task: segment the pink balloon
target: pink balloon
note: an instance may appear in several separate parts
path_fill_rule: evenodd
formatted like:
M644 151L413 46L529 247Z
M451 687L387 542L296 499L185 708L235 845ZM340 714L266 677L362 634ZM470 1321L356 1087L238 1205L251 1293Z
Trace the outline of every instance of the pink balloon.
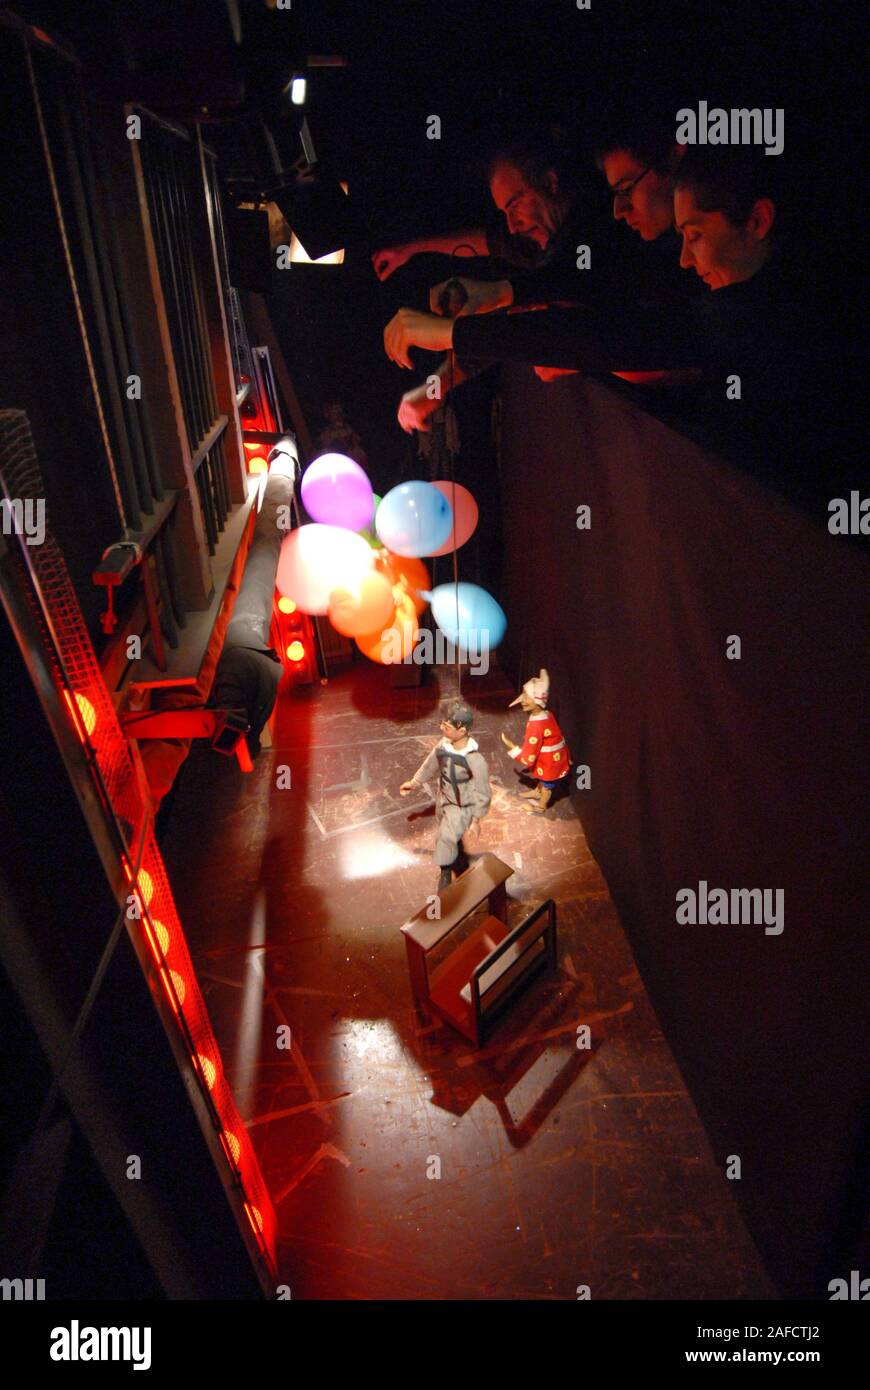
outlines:
M314 522L336 526L358 532L371 524L374 512L374 496L370 481L362 468L351 458L335 452L327 452L312 461L303 474L300 488L302 503Z
M453 509L455 532L455 540L453 530L446 542L437 550L430 552L431 556L446 555L466 543L477 527L479 515L478 506L470 491L460 484L443 481L434 481L431 485L441 492Z

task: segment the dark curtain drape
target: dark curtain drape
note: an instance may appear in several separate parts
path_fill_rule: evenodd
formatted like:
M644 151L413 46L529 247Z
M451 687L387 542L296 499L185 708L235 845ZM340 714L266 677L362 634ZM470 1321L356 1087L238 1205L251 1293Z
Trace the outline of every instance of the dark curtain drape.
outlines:
M500 656L517 680L549 668L556 709L576 762L590 765L591 789L573 791L574 804L615 901L652 999L724 1171L730 1155L739 1156L741 1175L732 1185L749 1229L784 1295L827 1297L827 1280L847 1276L856 1247L865 1182L868 1045L867 707L868 559L855 542L828 534L825 515L814 522L771 491L696 447L601 384L574 377L547 384L520 367L506 374L502 463L505 545L503 598L511 623ZM764 925L680 925L676 920L676 893L703 881L712 888L784 890L784 931L766 935ZM580 506L591 507L590 529L576 527ZM740 637L740 660L725 655L730 637Z

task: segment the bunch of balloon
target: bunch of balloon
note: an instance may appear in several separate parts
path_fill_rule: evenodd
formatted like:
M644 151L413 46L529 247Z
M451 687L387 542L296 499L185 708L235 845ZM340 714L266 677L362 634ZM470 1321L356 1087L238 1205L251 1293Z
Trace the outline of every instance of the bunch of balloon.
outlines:
M403 483L378 499L363 468L347 456L329 452L311 462L300 483L302 503L312 520L288 534L283 543L276 580L280 596L293 601L301 612L316 616L328 615L333 627L344 636L352 637L365 656L384 665L404 661L412 654L419 634L419 620L432 596L434 618L450 637L452 630L460 643L479 627L486 626L488 646L494 647L504 633L504 614L489 594L473 585L442 585L429 595L430 574L421 557L444 555L467 542L478 524L478 507L468 489L448 481ZM463 611L460 622L450 619L451 605L455 617L458 598Z
M372 525L375 509L375 494L363 469L352 458L330 452L315 459L304 472L300 491L306 513L314 519L288 534L283 543L275 582L281 595L309 615L329 615L335 629L348 637L392 618L395 609L391 583L374 570L375 551L363 533Z

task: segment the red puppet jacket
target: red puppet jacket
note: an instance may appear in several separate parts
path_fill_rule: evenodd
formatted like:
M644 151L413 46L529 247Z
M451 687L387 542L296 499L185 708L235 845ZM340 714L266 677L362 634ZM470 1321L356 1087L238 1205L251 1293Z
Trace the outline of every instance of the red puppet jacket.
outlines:
M552 713L546 710L529 715L522 747L509 755L518 759L524 770L545 781L554 781L569 774L571 760L569 751L560 728Z

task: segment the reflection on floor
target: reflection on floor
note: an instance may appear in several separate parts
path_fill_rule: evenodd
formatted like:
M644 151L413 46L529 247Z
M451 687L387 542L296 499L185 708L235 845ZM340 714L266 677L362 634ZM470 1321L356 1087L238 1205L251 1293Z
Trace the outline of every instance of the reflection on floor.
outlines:
M558 906L558 976L539 978L477 1055L457 1033L418 1020L409 992L401 924L422 905L438 879L430 858L435 825L428 796L399 798L397 786L414 772L438 735L438 698L456 691L454 668L440 668L421 687L393 688L388 671L366 664L280 701L273 748L262 751L248 777L204 747L197 747L183 770L164 843L173 886L237 1104L251 1132L280 1219L282 1278L297 1299L575 1299L584 1284L594 1299L775 1298L652 1011L597 865L567 798L541 817L516 796L521 785L498 733L522 734L523 714L506 708L515 692L498 672L463 678L463 693L478 713L474 733L488 759L495 796L479 843L516 868L507 891L528 909L552 895ZM592 1050L577 1048L578 1026L591 1025Z

